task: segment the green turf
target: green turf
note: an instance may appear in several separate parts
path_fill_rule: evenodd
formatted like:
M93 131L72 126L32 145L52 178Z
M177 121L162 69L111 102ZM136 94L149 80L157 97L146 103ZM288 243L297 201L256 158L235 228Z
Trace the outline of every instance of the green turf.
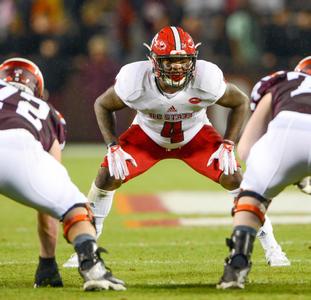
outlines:
M127 282L128 290L124 292L104 292L86 293L81 290L82 282L76 270L61 268L65 287L58 289L33 289L32 284L38 256L38 241L36 233L36 212L1 196L0 257L0 299L53 299L57 300L86 299L150 300L157 299L165 300L176 299L180 300L195 299L311 299L311 244L310 237L311 225L283 225L275 226L275 233L292 262L292 266L288 268L271 268L266 266L260 246L256 241L253 259L254 265L249 278L250 282L245 290L219 291L214 288L221 274L223 261L228 249L224 245L224 240L230 233L230 227L190 228L159 228L129 229L124 227L124 221L131 219L143 219L160 217L175 218L172 214L150 214L118 215L114 209L106 222L105 234L99 242L108 249L110 254L105 256L107 263L113 270L115 274ZM121 187L122 193L151 193L166 190L204 190L217 189L216 185L196 174L180 162L172 161L164 161L145 174ZM86 193L100 163L102 153L93 152L82 156L69 147L65 154L64 161L74 182ZM57 256L60 266L72 252L71 248L60 235Z

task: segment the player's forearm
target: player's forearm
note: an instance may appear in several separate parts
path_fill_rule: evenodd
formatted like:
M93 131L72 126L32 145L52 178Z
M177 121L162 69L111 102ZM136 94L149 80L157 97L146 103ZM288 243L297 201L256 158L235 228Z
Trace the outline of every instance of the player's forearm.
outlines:
M95 112L97 120L98 125L105 142L107 145L118 140L115 134L115 119L114 112L110 111L103 107L95 104Z
M229 114L227 122L227 127L224 136L224 138L232 141L236 143L238 139L245 120L248 118L249 112L249 108L248 101L243 101L241 104L233 108Z
M107 145L118 140L115 134L115 116L114 112L123 108L127 106L124 103L118 96L115 92L113 86L109 87L104 93L97 98L94 105L94 108L97 120L100 130L105 142Z

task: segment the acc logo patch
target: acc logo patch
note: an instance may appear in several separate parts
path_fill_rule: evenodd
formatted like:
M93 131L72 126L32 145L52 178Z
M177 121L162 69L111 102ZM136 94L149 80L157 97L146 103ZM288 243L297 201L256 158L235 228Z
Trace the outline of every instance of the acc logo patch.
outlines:
M192 97L194 98L190 98L188 101L192 104L199 104L201 101L202 100L196 97Z

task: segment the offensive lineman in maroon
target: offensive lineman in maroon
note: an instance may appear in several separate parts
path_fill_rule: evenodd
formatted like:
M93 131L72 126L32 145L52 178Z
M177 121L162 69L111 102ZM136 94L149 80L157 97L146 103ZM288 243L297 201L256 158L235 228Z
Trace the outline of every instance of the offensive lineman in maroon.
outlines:
M43 214L47 214L63 222L64 236L68 242L72 244L78 256L79 264L79 272L84 281L83 287L85 291L106 289L125 290L124 282L114 277L106 267L100 253L105 250L98 247L95 238L96 234L94 224L94 217L89 206L87 199L72 182L66 170L58 161L61 155L61 144L64 140L64 130L62 119L52 106L41 99L44 89L44 80L40 69L32 62L23 58L12 58L3 62L0 67L0 193L20 203L36 209ZM36 284L45 285L42 281L36 279ZM56 278L58 285L62 285L61 278ZM50 280L51 286L55 283L53 278L45 278ZM57 265L54 269L57 276ZM51 236L51 241L56 237ZM42 231L40 237L45 233Z
M241 185L242 192L238 195L234 210L234 227L231 239L227 239L227 244L230 250L230 254L225 261L224 273L217 286L221 289L234 288L243 288L251 266L251 256L255 237L258 230L265 221L265 214L272 199L280 193L285 187L298 182L305 177L311 175L311 55L299 62L294 71L285 72L281 71L265 77L255 85L253 90L251 107L254 112L250 119L240 140L238 151L241 158L246 161L246 170Z

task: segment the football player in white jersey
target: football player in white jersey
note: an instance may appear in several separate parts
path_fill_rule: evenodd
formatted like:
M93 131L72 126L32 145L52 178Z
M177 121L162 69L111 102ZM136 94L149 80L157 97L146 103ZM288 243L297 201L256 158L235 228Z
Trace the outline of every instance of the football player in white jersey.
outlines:
M105 249L97 247L94 219L87 199L72 182L66 170L59 161L61 156L61 144L63 140L63 125L61 117L51 105L41 99L44 89L44 80L41 72L37 65L26 59L17 57L6 60L0 66L0 193L24 205L34 208L39 212L39 235L41 243L40 260L36 275L35 287L48 285L55 286L62 286L62 282L58 272L56 263L54 258L58 223L54 219L61 220L63 224L64 236L68 242L73 245L79 259L79 272L84 281L84 291L107 289L125 290L124 282L114 277L106 267L100 253Z
M243 123L249 112L249 104L248 97L233 84L225 81L223 74L218 66L205 60L197 60L199 44L195 44L191 36L180 27L168 26L159 31L154 38L150 46L146 45L150 52L149 60L131 63L122 67L116 78L115 85L111 87L96 100L95 109L98 124L108 149L108 153L103 162L88 197L94 208L98 237L101 233L104 219L110 211L113 196L116 189L122 184L146 171L162 159L171 158L179 159L183 161L196 171L216 182L231 192L232 196L237 195L242 176L234 154L234 145L238 138ZM217 132L208 119L206 113L206 107L217 104L231 109L227 123L227 127L223 137ZM119 137L114 134L114 112L127 106L138 112L130 128ZM69 267L74 264L74 257L63 265Z
M241 185L242 190L235 201L234 214L234 226L231 238L226 241L231 252L225 261L224 272L217 287L221 289L234 288L244 288L247 276L251 268L251 257L256 233L265 220L265 214L273 198L283 191L287 186L294 184L311 175L311 84L311 55L300 61L293 72L280 71L263 78L253 87L251 106L254 112L247 124L240 141L238 148L239 157L247 157L246 170Z

